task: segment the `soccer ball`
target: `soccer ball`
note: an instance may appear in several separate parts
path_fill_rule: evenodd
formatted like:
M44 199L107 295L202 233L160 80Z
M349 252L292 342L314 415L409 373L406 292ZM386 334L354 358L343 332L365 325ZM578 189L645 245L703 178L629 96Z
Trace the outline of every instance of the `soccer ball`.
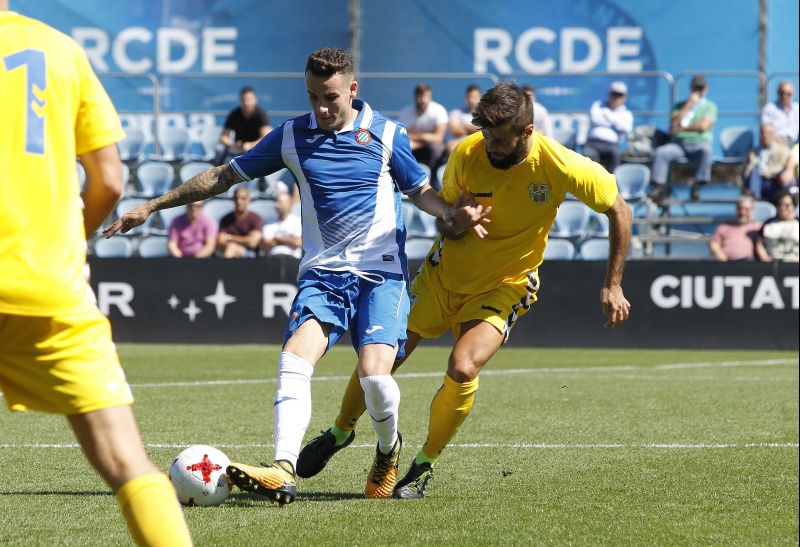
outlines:
M187 448L176 456L170 467L168 476L177 493L180 503L185 506L218 506L228 498L232 489L231 484L226 473L226 469L230 462L229 458L221 451L213 447L205 445L195 445Z

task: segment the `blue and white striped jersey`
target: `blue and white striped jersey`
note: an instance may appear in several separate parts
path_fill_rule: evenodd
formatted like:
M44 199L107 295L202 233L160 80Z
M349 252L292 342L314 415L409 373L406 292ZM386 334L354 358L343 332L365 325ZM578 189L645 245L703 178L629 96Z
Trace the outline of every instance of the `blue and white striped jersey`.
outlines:
M421 190L428 182L427 176L413 157L406 129L403 125L372 110L366 102L354 98L353 107L360 111L352 124L338 131L320 129L312 112L289 120L264 137L253 149L231 161L230 166L246 180L269 175L287 166L298 183L301 198L303 255L298 277L310 268L361 272L376 271L407 274L406 259L404 248L406 231L402 219L400 193L410 194Z

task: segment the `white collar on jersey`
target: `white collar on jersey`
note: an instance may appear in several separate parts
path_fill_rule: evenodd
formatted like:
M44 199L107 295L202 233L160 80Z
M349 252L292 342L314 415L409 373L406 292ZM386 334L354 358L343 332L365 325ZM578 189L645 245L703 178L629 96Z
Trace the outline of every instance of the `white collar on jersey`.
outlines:
M352 106L360 112L351 123L339 130L334 131L334 133L342 133L352 131L356 125L360 128L369 128L374 118L374 113L370 106L364 101L360 99L353 99ZM309 129L315 130L320 128L319 127L313 112L310 112L310 125Z

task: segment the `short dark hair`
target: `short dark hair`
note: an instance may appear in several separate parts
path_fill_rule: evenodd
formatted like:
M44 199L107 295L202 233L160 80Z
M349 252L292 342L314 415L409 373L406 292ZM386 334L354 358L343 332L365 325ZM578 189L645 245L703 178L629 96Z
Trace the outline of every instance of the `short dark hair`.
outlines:
M494 128L510 123L515 131L521 134L533 121L533 106L530 96L519 86L510 82L500 82L484 93L474 112L473 119L473 125L482 128Z
M777 207L781 200L787 196L789 196L795 206L797 205L798 201L796 197L790 190L785 188L781 188L774 193L772 200L773 205Z
M316 50L308 56L307 63L305 71L316 76L325 77L330 77L338 73L351 77L354 77L354 66L353 59L350 53L343 49L330 47Z
M465 94L468 94L472 92L472 91L476 91L481 92L481 87L477 84L474 83L469 85L466 89Z
M255 94L255 91L253 87L249 86L245 86L240 89L239 96L240 98L246 94L247 93L251 93Z
M414 91L415 96L419 96L428 91L432 91L430 85L424 82L423 82L416 84Z

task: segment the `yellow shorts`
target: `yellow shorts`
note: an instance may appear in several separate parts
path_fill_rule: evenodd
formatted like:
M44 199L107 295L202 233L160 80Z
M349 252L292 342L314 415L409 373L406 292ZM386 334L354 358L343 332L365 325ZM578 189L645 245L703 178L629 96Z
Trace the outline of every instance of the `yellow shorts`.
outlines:
M411 309L408 321L408 329L426 338L437 338L451 328L456 339L460 338L461 323L473 320L482 320L492 325L503 333L507 342L510 331L517 319L526 313L537 298L536 294L539 287L539 280L536 271L529 272L527 286L515 285L502 285L485 293L475 294L462 294L443 288L439 274L439 269L426 262L418 272L411 285Z
M79 312L62 314L54 317L42 317L0 314L0 387L8 407L13 411L33 410L62 414L79 414L116 406L129 405L134 401L111 338L111 330L109 322L96 307Z

